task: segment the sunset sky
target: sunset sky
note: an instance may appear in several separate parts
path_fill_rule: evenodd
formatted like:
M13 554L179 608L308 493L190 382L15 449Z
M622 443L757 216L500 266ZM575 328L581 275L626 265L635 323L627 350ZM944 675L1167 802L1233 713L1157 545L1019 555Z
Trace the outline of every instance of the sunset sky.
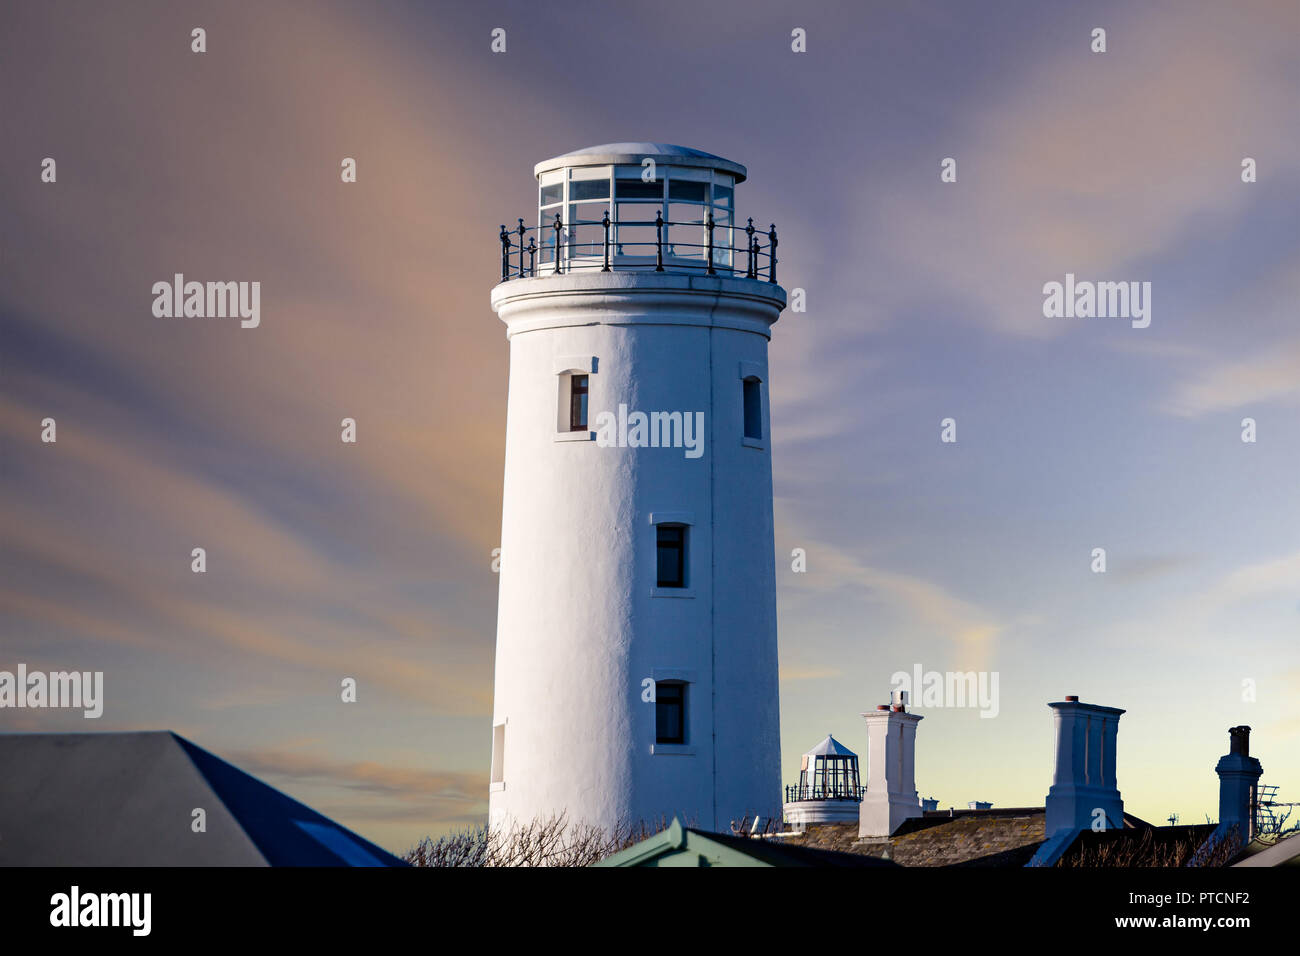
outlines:
M497 580L490 563L500 532L508 344L488 297L499 276L497 226L536 214L535 162L598 142L684 143L747 165L736 211L780 230L782 285L806 289L808 310L779 320L770 347L784 783L795 782L800 754L828 733L865 752L864 711L886 701L895 670L997 671L1001 713L918 708L917 787L943 805L1042 806L1052 772L1051 702L1068 695L1121 708L1118 781L1128 811L1155 822L1217 815L1215 764L1235 723L1252 725L1252 750L1285 801L1300 797L1300 4L1278 2L668 2L648 3L9 3L0 18L0 668L104 670L106 701L101 720L50 710L0 711L0 731L174 730L399 854L420 838L486 820ZM151 286L173 277L261 282L261 322L153 316ZM1043 317L1043 285L1065 278L1152 282L1152 320ZM358 443L339 442L341 418L357 419ZM342 158L357 159L358 183L339 182ZM358 679L358 703L340 702L344 676ZM190 572L192 548L207 549L208 573ZM957 159L957 183L940 183L942 158ZM1107 53L1090 52L1092 28L1107 29ZM190 52L193 27L207 29L207 53ZM791 549L807 550L808 573L791 572ZM945 417L957 419L957 443L939 442ZM1242 418L1257 420L1258 442L1241 442ZM57 183L40 182L43 158L57 160ZM1242 158L1257 160L1258 182L1242 183ZM793 28L807 30L807 53L791 52ZM41 442L43 418L57 420L57 443ZM490 51L494 27L507 30L507 52ZM1107 573L1091 572L1096 547L1107 549Z

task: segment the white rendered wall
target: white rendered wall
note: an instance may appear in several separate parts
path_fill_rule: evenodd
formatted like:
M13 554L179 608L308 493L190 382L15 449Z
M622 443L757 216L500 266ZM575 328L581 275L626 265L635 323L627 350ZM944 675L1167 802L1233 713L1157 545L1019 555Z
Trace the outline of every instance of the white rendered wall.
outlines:
M1059 830L1091 828L1097 821L1104 821L1104 828L1123 828L1123 801L1117 786L1116 762L1118 721L1124 710L1072 701L1049 703L1054 712L1055 743L1055 768L1053 782L1045 802L1045 825L1048 836Z
M745 814L777 815L780 809L778 694L771 469L766 371L769 329L786 301L781 287L751 280L616 271L513 280L495 288L492 303L507 326L511 349L493 724L506 723L503 780L490 793L490 820L519 823L564 812L569 820L608 827L678 814L701 828L721 829ZM558 369L592 356L596 363L589 379L589 424L594 431L601 410L705 412L704 454L691 460L681 448L610 448L591 441L557 440ZM656 547L651 515L690 520L687 597L655 597ZM688 679L687 742L682 748L655 747L655 705L642 701L642 679ZM742 369L762 370L764 438L759 449L743 443Z
M860 802L855 800L810 800L785 803L783 809L785 823L796 828L802 828L813 824L858 822L860 818Z
M915 734L922 716L892 709L863 713L868 732L867 771L867 788L860 806L859 837L881 837L890 835L907 819L922 815L921 801L915 787L914 770Z

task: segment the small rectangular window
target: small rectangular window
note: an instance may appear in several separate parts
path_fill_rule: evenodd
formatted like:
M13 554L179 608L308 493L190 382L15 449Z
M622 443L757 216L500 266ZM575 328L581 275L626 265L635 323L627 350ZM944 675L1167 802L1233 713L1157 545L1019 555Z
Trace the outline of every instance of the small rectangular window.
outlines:
M744 437L752 439L762 439L761 382L755 378L748 378L743 381L743 395Z
M657 526L657 586L663 588L686 588L686 528L681 525L670 525L662 524Z
M588 375L570 375L570 412L569 431L584 431L588 429Z
M493 728L492 761L490 783L500 783L504 781L504 741L506 724L496 724Z
M686 684L679 682L660 682L655 684L656 702L656 744L685 744L685 730Z

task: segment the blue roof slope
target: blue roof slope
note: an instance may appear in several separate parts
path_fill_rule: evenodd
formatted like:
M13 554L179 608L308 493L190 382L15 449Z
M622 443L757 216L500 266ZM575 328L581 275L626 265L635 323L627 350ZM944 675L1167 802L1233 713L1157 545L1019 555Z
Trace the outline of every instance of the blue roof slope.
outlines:
M199 771L271 866L406 866L401 859L182 737L172 734Z
M0 733L0 866L404 866L397 857L200 747L169 731L74 733ZM192 824L201 809L205 826L196 830Z

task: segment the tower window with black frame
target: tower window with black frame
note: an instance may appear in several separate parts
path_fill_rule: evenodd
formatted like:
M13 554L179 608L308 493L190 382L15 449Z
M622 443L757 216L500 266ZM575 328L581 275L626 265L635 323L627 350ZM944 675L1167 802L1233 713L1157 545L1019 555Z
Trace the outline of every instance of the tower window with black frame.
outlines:
M756 377L743 379L743 433L745 438L759 440L763 439L762 428L762 412L760 382Z
M583 431L588 429L588 375L572 375L570 383L570 431Z
M686 527L681 525L657 525L657 586L663 588L686 588Z
M656 744L685 744L685 693L686 684L679 682L656 682Z

